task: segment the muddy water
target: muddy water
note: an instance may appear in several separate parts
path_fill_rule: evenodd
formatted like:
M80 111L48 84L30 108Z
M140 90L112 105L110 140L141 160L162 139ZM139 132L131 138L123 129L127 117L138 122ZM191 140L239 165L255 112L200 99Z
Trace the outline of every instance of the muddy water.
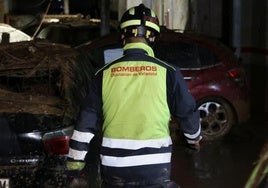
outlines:
M183 144L175 143L172 161L172 179L176 181L182 188L243 188L259 155L260 150L263 145L268 139L268 121L252 120L234 129L228 137L220 141L202 143L201 150L197 153L186 148Z

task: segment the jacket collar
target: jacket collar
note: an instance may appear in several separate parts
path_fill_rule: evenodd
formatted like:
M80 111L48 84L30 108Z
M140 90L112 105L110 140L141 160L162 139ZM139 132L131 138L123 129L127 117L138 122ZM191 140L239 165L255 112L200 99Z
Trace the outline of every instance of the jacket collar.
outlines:
M129 43L124 46L123 50L125 51L131 49L140 49L144 51L150 56L154 57L154 52L152 48L148 45L144 43L140 42L136 42L138 43Z

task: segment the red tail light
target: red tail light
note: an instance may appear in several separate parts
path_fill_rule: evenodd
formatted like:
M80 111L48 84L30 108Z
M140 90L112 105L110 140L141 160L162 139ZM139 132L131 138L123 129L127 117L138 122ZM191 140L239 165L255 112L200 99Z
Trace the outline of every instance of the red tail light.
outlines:
M240 77L241 75L241 70L239 69L233 69L228 71L229 76L233 78Z
M47 154L51 154L60 155L68 154L69 146L69 141L70 137L66 136L60 138L56 138L45 140L44 140L43 144L44 142L45 151Z
M238 68L236 69L232 69L228 71L228 77L230 78L240 86L241 86L241 87L245 85L245 74L243 70L243 69Z
M43 139L44 148L46 153L50 155L63 155L68 154L69 148L69 142L72 132L72 127L68 127L68 128L51 132L44 134Z

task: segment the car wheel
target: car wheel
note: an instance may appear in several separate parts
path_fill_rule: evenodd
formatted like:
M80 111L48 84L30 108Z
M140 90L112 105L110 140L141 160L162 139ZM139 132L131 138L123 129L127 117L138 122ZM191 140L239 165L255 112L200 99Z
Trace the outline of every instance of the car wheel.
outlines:
M227 102L222 99L218 98L208 98L198 101L197 104L198 109L200 112L200 122L203 133L203 139L206 140L216 140L221 138L227 134L235 123L235 116L233 111L231 107Z

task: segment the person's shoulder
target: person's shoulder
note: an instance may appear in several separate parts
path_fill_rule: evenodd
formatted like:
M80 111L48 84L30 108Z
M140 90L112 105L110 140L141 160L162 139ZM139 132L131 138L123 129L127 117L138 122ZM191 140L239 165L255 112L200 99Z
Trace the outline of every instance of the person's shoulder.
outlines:
M171 71L175 71L179 68L174 65L170 64L165 61L162 60L155 57L154 58L156 63L160 65L161 66L162 66Z
M108 63L107 63L103 66L97 70L95 74L96 76L102 74L102 72L109 68L111 66L117 63L122 62L122 60L124 56L120 57L119 58L112 61Z

